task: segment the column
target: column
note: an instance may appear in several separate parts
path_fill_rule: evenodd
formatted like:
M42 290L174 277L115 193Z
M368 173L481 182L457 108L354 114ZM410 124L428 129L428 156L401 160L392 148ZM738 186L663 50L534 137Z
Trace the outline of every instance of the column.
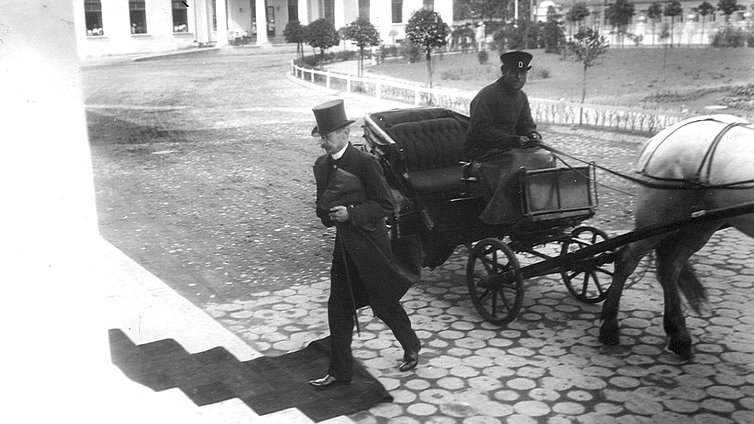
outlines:
M228 45L228 34L227 13L226 0L216 0L216 19L217 25L216 36L217 40L216 42L216 46L223 46Z
M143 407L136 404L121 409L125 394L112 385L116 370L110 361L107 334L102 307L106 283L94 271L100 267L95 243L99 240L90 157L74 22L73 1L32 2L25 0L2 0L0 4L0 81L3 153L0 159L0 179L3 183L3 203L0 218L4 224L1 250L4 264L2 274L4 303L3 308L3 362L9 365L3 372L3 385L19 395L4 403L2 415L26 422L107 422L113 419L112 411L125 412ZM80 19L84 19L83 6L76 5ZM118 381L127 380L121 372Z
M334 0L334 25L336 30L345 26L346 25L345 18L345 11L344 0Z
M199 45L204 45L210 41L211 37L210 38L211 28L209 18L209 12L208 0L195 0L193 11L190 7L188 13L193 13L194 23L192 30L194 32L196 41Z
M269 45L267 34L266 2L265 0L255 0L256 15L256 19L257 35L256 45Z

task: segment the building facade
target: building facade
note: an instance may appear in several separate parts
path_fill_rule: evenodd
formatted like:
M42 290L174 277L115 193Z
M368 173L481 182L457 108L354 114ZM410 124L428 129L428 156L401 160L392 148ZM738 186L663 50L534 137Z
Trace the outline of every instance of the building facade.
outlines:
M328 19L338 29L361 17L370 21L379 31L384 43L404 38L406 24L412 13L420 8L429 8L437 12L450 25L453 21L453 0L82 0L72 0L74 4L76 34L78 38L79 56L85 58L134 53L149 53L185 49L199 46L237 44L265 45L284 42L283 32L289 21L300 21L304 26L320 18Z

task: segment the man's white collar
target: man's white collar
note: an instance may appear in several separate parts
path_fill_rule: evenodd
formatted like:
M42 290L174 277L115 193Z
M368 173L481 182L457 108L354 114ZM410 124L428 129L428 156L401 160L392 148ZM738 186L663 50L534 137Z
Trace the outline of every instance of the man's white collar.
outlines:
M348 146L348 144L346 144L342 149L337 152L336 152L331 155L333 160L338 160L341 158Z

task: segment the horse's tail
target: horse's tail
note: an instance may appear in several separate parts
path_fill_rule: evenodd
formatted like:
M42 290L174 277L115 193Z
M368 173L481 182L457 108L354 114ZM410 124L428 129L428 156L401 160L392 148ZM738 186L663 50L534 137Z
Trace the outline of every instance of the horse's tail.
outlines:
M694 272L693 268L687 259L681 262L681 269L678 276L676 284L685 298L690 307L698 314L702 314L702 307L707 301L707 292ZM670 269L672 265L665 256L658 251L656 256L657 266L658 278L663 278L661 274L666 270ZM657 249L661 249L660 245Z

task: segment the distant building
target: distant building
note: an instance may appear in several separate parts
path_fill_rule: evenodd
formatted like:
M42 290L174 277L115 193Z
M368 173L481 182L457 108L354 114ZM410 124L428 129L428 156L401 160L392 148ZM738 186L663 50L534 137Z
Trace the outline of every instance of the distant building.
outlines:
M437 12L450 25L453 21L453 0L181 0L74 0L75 23L80 58L120 54L156 52L190 48L198 46L235 44L239 43L259 45L284 42L283 32L288 22L296 20L306 25L317 19L326 18L339 29L360 17L368 19L379 31L384 43L405 38L405 26L412 13L420 8L429 8Z
M718 0L707 0L716 10L705 16L699 15L699 7L704 0L678 0L684 12L676 17L663 16L654 21L646 15L651 4L659 3L664 7L668 0L643 0L637 1L629 0L634 6L634 15L624 32L639 40L640 45L664 44L670 42L670 37L661 37L662 31L669 30L672 20L673 43L677 45L702 45L711 43L709 37L727 22L725 16L717 7ZM563 19L568 11L577 3L584 3L591 12L584 20L583 25L597 29L610 38L612 43L619 42L604 12L616 1L612 0L570 0L562 1L544 0L540 2L532 0L535 21L546 22L548 6L553 6ZM738 0L741 9L730 15L728 24L754 31L754 0ZM576 26L566 22L566 31L574 31Z

